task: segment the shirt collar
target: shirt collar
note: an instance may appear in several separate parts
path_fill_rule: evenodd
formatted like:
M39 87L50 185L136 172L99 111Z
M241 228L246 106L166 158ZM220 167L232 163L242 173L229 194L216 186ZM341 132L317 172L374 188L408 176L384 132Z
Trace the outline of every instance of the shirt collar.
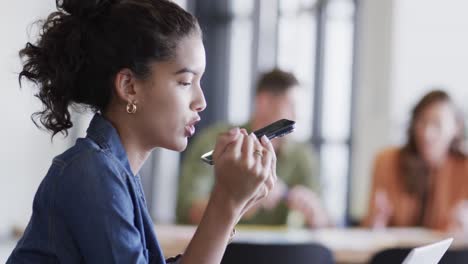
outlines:
M102 149L107 150L117 158L119 162L123 165L129 175L133 175L132 171L130 167L128 159L127 154L121 142L119 134L110 121L109 121L100 114L96 113L91 121L89 126L87 130L87 137L91 139L97 143Z

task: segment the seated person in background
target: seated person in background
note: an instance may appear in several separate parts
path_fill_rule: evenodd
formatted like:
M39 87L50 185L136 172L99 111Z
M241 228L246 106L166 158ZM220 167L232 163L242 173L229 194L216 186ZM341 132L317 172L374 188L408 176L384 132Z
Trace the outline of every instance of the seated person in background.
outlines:
M285 225L292 220L288 215L291 209L297 212L292 218L295 225L301 225L305 224L310 227L322 227L328 225L328 218L318 195L320 186L319 181L318 166L310 145L292 142L288 136L271 140L277 154L277 169L278 181L275 187L261 205L257 206L248 212L240 223L247 224L270 225ZM221 132L228 130L230 126L226 124L220 124L207 129L197 136L189 147L183 162L179 185L177 208L177 222L183 224L198 224L203 215L214 180L212 167L199 160L201 155L213 148L217 135ZM242 126L249 132L254 131L282 118L295 120L295 91L298 85L298 80L291 74L277 69L263 75L258 82L255 99L255 109L250 121Z
M368 215L364 221L364 225L371 227L378 228L389 226L417 226L444 231L458 231L462 229L466 230L468 187L468 160L464 147L464 130L463 121L458 114L454 105L446 92L437 90L428 93L419 101L413 110L408 131L408 139L405 145L399 148L391 148L383 151L377 156L374 166L373 184Z

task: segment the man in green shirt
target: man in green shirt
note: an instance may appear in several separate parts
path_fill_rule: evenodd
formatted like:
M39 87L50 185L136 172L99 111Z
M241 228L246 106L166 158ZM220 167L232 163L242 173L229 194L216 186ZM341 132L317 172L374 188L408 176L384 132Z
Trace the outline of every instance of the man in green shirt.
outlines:
M320 188L318 166L310 145L303 143L294 142L286 137L272 140L277 156L277 168L278 182L268 196L257 206L246 213L240 223L245 224L268 225L304 224L312 228L325 226L329 223L327 215L321 204L319 196ZM213 167L200 161L200 156L213 148L218 134L227 130L231 127L225 123L205 129L189 146L182 167L179 184L177 208L177 222L181 224L198 224L203 214L210 192L215 180ZM245 128L248 132L254 131L282 118L295 120L295 94L298 84L297 79L290 73L276 69L261 76L257 84L254 111L249 122L241 127ZM296 211L296 217L292 217L291 211Z

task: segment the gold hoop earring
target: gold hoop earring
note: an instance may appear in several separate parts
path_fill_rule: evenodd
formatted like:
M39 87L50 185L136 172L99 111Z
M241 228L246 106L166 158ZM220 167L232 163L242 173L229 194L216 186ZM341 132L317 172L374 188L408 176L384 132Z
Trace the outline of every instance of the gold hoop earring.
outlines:
M135 114L137 110L137 106L135 102L129 102L126 107L126 110L128 114Z

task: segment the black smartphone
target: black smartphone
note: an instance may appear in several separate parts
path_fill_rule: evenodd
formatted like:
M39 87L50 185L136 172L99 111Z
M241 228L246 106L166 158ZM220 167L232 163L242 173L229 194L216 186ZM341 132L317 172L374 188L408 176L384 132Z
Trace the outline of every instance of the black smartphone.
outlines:
M264 134L270 140L275 138L284 136L294 131L296 122L291 120L285 119L281 119L260 129L253 132L259 140ZM211 151L206 153L201 156L202 161L203 161L210 165L214 165L213 161L212 156L213 151Z

